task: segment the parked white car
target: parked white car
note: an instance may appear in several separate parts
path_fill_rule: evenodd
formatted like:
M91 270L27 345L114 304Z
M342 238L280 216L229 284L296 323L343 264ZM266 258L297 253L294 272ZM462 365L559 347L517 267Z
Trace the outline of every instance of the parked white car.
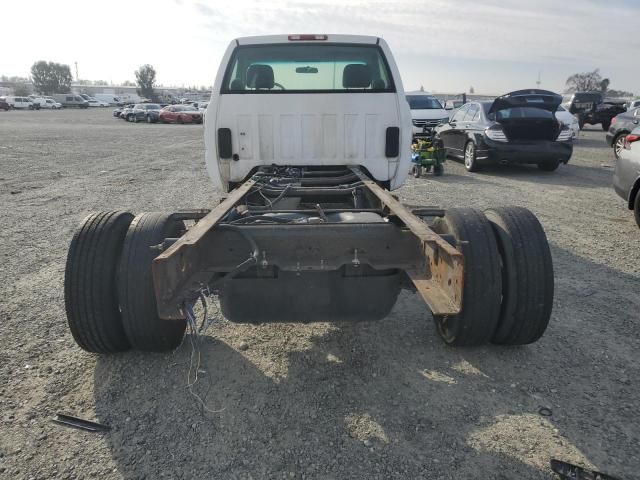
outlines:
M555 113L557 120L561 122L570 128L572 132L572 138L575 139L578 137L580 131L580 127L578 118L574 115L569 112L563 105L559 105Z
M53 99L49 98L45 98L45 103L41 104L41 108L52 109L60 109L62 108L62 104L58 102L57 102Z
M14 109L30 109L32 110L36 108L35 104L33 103L31 99L27 97L13 96L7 96L6 99L7 103Z
M427 92L422 91L406 92L406 98L411 112L412 122L412 132L414 137L423 136L430 136L434 128L440 123L448 120L449 114L438 100L434 96Z
M92 97L100 101L105 102L109 105L113 106L121 104L121 98L112 94L96 94Z
M37 108L46 108L44 105L46 102L45 98L36 96L37 95L29 95L29 99L34 103L34 107Z
M109 105L107 102L99 100L93 97L89 97L88 101L90 107L108 107Z

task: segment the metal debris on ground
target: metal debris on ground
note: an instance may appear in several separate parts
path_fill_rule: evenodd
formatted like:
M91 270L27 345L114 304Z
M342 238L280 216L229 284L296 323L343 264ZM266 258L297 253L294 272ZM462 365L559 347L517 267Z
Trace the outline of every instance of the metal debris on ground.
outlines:
M553 414L551 409L546 407L540 407L538 411L538 413L542 416L548 417L553 415L551 414Z
M111 430L111 427L109 426L68 415L58 413L52 420L53 422L69 427L87 431L92 432L106 432Z
M563 480L567 479L574 480L622 480L619 478L615 477L599 472L594 471L556 459L551 459L550 463L552 471L560 476Z

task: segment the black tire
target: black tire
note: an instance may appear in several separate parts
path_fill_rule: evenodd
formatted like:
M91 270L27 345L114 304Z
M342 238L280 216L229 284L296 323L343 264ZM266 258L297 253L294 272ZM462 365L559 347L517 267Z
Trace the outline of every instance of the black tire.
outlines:
M152 119L150 115L147 115L146 119L149 124L153 123Z
M454 316L434 316L437 332L448 345L459 346L481 345L490 342L497 327L500 315L502 280L498 247L491 224L482 212L469 208L454 208L447 211L445 216L435 220L433 228L437 233L454 235L456 246L464 255L464 272L463 305L461 313Z
M611 123L610 121L604 121L606 122L602 122L601 125L603 131L608 131L610 127Z
M479 167L477 163L476 156L475 144L471 139L465 144L465 148L463 152L463 159L466 170L470 172L475 172L479 170Z
M128 230L124 241L119 270L118 292L124 330L131 345L134 349L159 352L173 350L179 345L184 335L186 324L186 320L163 320L158 317L151 267L152 261L157 255L158 251L149 247L162 243L165 238L179 237L185 228L183 222L172 220L169 214L157 213L142 213L134 218Z
M130 212L114 211L108 212L94 213L85 218L76 231L71 242L67 257L64 284L65 306L69 328L77 344L86 351L97 353L113 353L129 349L130 345L125 334L119 310L117 294L117 271L124 239L128 228L134 217Z
M442 176L444 172L444 168L443 164L435 164L433 168L434 176Z
M621 152L624 147L624 142L628 133L624 132L619 134L614 137L612 144L613 149L616 160L618 160Z
M548 325L553 305L554 287L554 276L552 258L546 235L536 216L526 208L511 206L488 209L485 213L491 224L495 233L502 261L502 304L499 323L492 339L492 343L508 345L521 345L533 343L543 335Z
M555 161L539 163L538 162L537 166L540 170L549 172L557 170L560 164L560 160L553 160Z

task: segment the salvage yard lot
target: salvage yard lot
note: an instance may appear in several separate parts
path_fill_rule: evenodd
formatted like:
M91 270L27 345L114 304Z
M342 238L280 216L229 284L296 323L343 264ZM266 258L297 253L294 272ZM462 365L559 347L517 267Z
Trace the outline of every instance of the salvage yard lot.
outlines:
M162 355L131 353L102 357L85 353L76 346L66 326L62 285L67 246L78 222L91 211L123 208L134 212L213 207L222 195L212 189L204 167L202 125L131 124L111 117L111 109L0 113L0 214L2 222L0 300L0 478L385 478L550 478L550 457L593 467L624 479L636 477L640 464L640 368L638 358L640 335L640 229L611 187L613 156L600 129L592 126L580 134L570 164L548 174L533 167L493 169L470 175L459 162L447 161L444 176L411 179L397 193L406 205L473 206L479 208L508 204L526 206L539 216L551 244L556 280L554 311L547 333L537 344L518 348L490 347L458 349L446 347L434 332L431 316L420 298L404 292L389 317L380 322L351 325L234 325L220 318L201 340L202 367L195 390L216 413L203 412L186 387L191 347L188 339L175 353ZM59 411L111 425L112 431L102 436L66 429L49 421Z

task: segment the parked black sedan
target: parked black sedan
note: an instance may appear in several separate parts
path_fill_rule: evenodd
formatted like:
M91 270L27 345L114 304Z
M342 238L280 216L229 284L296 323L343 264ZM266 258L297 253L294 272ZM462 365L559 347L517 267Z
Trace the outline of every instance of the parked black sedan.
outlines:
M512 92L497 98L493 101L479 102L470 102L461 107L449 121L438 125L435 129L436 137L442 140L447 154L464 160L465 168L469 171L477 171L482 165L495 164L536 164L541 170L550 171L556 170L561 163L567 163L572 155L573 147L571 130L557 121L554 113L563 99L560 95L544 90L532 89Z
M636 108L636 109L619 114L612 119L610 127L606 135L606 140L608 145L613 148L615 157L618 160L623 149L626 136L640 124L640 108Z

